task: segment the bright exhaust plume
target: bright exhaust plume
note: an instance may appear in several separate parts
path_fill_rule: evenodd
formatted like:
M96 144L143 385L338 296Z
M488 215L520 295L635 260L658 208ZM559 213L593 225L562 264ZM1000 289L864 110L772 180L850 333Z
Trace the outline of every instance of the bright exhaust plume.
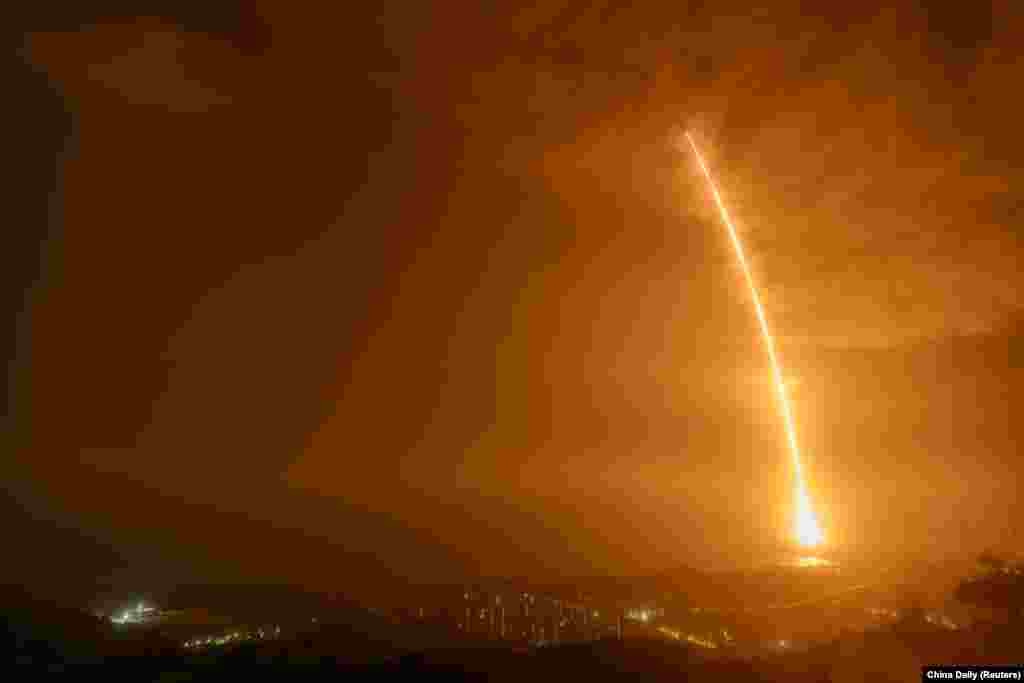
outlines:
M749 267L743 246L728 210L724 203L717 185L691 134L687 131L685 136L710 189L721 220L726 228L736 256L742 271L753 303L761 334L768 356L780 411L782 415L794 476L793 504L794 514L792 534L795 542L804 548L812 548L824 542L824 535L813 509L805 479L793 413L776 348L752 273Z

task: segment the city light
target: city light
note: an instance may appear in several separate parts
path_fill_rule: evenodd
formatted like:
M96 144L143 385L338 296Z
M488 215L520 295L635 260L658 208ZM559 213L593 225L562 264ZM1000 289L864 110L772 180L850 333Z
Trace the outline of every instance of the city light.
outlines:
M207 647L222 646L249 641L263 640L271 637L270 631L266 631L261 627L254 632L250 631L233 631L212 636L199 637L184 641L182 644L186 649L199 649ZM280 632L279 627L275 627L274 634L279 636Z
M677 630L666 627L660 627L656 630L664 635L675 640L684 641L697 646L708 649L718 649L718 644L712 640L695 634L684 634Z
M147 606L144 602L139 602L134 608L130 608L125 610L119 614L115 615L110 618L111 622L121 625L126 624L136 624L143 623L149 619L158 616L158 611L155 607Z
M626 612L626 617L634 621L648 622L651 617L650 611L646 609L631 609Z

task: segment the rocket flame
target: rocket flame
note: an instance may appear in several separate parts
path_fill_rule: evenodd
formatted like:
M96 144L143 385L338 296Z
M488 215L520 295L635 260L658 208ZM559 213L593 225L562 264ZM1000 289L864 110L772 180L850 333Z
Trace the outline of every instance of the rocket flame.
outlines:
M700 153L692 136L686 131L685 136L711 191L721 219L726 228L746 282L755 310L761 333L767 352L791 456L794 475L794 495L795 515L793 533L798 544L805 547L814 547L823 542L824 536L813 510L804 477L800 450L790 402L779 359L766 317L742 244L716 184L703 157Z

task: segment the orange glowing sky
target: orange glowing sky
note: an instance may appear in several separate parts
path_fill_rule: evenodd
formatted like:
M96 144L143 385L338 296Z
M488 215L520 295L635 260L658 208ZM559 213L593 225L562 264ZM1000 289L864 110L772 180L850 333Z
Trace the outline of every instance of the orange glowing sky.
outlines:
M862 552L952 556L1020 540L1024 532L1010 504L1021 482L1019 405L1024 404L1024 242L1021 227L1024 139L1019 135L1021 22L1012 3L994 4L991 17L846 2L810 18L795 5L763 16L744 3L546 3L518 9L385 1L371 5L248 2L243 30L205 30L166 2L167 19L38 15L13 101L27 103L13 152L17 224L4 273L17 281L10 307L19 317L12 398L19 446L8 479L34 496L32 519L55 519L128 550L151 542L154 558L191 557L305 581L388 571L446 576L462 562L479 563L490 573L644 571L678 564L743 566L791 538L795 510L813 541L812 511L829 544ZM680 124L693 131L727 204L781 357L770 360L708 186L671 135ZM67 138L71 152L44 164L39 149L58 150ZM794 475L796 453L805 452L804 487Z

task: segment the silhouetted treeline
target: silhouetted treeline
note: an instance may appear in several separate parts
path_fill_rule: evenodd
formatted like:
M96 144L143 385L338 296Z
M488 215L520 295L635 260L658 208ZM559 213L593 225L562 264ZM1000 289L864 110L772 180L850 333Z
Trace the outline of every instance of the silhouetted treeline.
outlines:
M988 553L979 556L979 565L985 570L982 574L965 580L958 586L955 596L961 602L995 610L1001 610L1018 622L1024 619L1024 569L1021 565Z

